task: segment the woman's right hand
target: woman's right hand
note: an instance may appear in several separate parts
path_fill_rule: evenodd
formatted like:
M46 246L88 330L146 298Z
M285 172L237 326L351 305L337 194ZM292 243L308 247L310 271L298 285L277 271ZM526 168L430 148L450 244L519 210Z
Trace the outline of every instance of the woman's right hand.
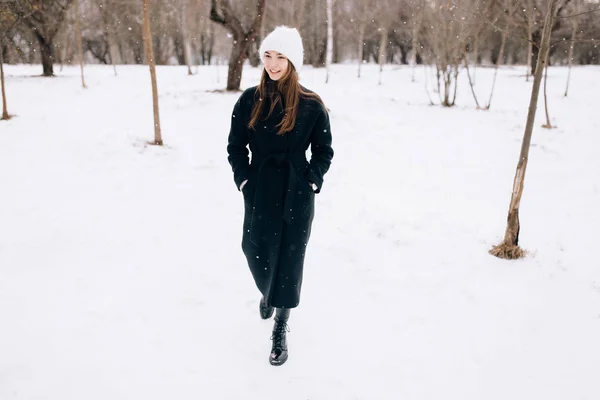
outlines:
M245 179L240 185L239 189L241 192L243 188L248 181L248 179Z

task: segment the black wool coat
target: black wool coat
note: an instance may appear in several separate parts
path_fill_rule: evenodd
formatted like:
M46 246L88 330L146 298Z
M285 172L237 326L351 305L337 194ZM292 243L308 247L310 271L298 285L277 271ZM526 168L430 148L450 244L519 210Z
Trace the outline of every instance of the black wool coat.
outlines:
M282 119L284 110L279 102L270 117L266 119L272 100L271 96L266 96L263 114L253 129L247 128L255 101L260 101L255 95L258 88L252 87L243 92L234 107L227 147L228 157L238 189L244 180L248 180L242 190L245 207L242 241L242 247L255 283L269 305L280 308L293 308L299 305L303 273L304 260L314 215L314 194L320 192L333 157L332 138L327 110L316 99L300 98L296 123L292 131L279 135L276 126ZM305 158L309 145L311 150L310 162ZM316 191L311 187L310 182L317 184Z

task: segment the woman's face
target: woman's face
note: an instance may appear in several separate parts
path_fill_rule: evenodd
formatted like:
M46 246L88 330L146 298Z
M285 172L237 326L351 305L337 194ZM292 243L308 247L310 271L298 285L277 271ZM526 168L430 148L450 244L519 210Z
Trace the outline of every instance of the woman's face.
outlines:
M264 55L264 66L270 78L275 81L279 79L284 75L287 70L289 66L289 62L287 58L283 55L277 52L273 51L266 51Z

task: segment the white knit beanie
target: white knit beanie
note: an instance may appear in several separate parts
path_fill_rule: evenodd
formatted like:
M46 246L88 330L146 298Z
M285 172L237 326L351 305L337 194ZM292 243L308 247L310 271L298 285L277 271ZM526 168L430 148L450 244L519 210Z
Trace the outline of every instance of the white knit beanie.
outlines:
M303 64L304 53L302 41L301 37L297 29L284 26L278 26L269 34L265 37L260 46L259 51L260 58L264 63L264 53L267 51L275 51L284 55L294 66L297 72L299 71Z

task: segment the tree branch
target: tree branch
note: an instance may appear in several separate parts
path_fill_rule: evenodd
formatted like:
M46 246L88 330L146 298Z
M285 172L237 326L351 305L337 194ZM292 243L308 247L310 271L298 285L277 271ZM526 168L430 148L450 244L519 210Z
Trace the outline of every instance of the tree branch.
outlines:
M224 17L222 17L218 14L217 5L217 0L211 0L210 19L211 20L222 25L227 26L228 22L226 21Z
M252 25L250 29L246 35L246 38L252 40L254 39L259 31L265 8L265 0L258 0L257 3L257 14Z
M238 36L238 39L244 35L244 30L242 25L238 18L234 14L230 4L228 0L211 0L211 4L210 19L214 21L223 25L231 31L234 36ZM222 12L223 16L218 15L218 11Z
M579 13L563 16L558 16L557 19L564 19L571 18L583 15L588 14L595 12L600 11L600 7L599 7L595 9L594 9Z

